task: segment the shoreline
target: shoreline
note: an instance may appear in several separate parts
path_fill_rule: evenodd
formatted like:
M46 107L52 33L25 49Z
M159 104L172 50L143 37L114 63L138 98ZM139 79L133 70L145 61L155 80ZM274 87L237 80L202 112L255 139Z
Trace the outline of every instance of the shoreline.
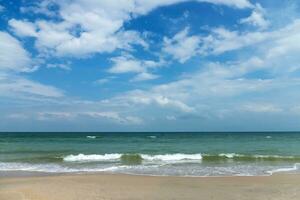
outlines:
M61 200L84 199L90 200L107 199L152 199L199 199L203 199L230 200L234 199L243 200L269 199L288 200L300 199L300 174L279 174L267 176L242 176L220 177L187 177L165 176L151 176L139 175L117 174L95 173L89 174L64 174L44 176L5 177L0 177L0 200L7 200L21 199L32 200Z
M269 172L265 174L259 175L218 175L220 176L210 175L204 176L198 175L200 176L194 175L167 175L145 174L120 172L104 171L86 171L64 172L55 172L39 171L15 170L11 170L9 171L0 171L0 178L7 178L12 177L10 178L32 177L57 176L69 176L76 175L74 176L81 175L126 175L130 176L159 177L167 177L198 178L208 178L239 177L266 177L280 175L295 175L299 174L300 177L300 173L299 171L291 170L286 170L273 172Z
M196 176L186 175L188 176L180 175L166 175L144 174L125 173L121 172L112 172L98 171L100 172L94 171L88 172L84 171L80 172L81 171L75 172L52 172L32 171L28 171L17 170L13 171L0 171L0 179L5 178L15 178L30 177L32 178L37 177L70 176L74 176L95 175L114 175L118 176L119 175L132 176L153 177L164 177L185 178L220 178L241 177L267 177L281 175L297 175L297 173L300 177L300 173L296 172L293 173L290 171L275 172L273 173L261 175L230 175L210 176L211 175L205 176Z

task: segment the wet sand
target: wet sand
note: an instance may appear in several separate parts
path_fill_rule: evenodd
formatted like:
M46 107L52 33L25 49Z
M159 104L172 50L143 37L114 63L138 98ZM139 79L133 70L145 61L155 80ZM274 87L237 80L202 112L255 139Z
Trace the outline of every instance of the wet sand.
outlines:
M139 199L146 200L173 200L177 199L218 200L300 200L300 175L277 175L262 177L165 177L144 176L124 175L94 174L83 174L81 175L66 175L30 177L0 177L0 199L3 200L103 200L111 199L114 200L135 200Z

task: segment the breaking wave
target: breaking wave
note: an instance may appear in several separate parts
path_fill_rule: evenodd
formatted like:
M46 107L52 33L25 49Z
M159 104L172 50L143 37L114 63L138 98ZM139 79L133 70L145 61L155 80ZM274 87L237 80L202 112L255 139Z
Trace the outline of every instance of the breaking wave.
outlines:
M63 158L64 161L69 162L92 162L103 161L132 160L156 161L189 161L198 160L198 161L202 160L202 155L200 154L165 154L159 155L139 154L121 154L115 153L117 154L93 154L87 155L83 154L73 155L69 155Z
M111 161L134 160L139 162L142 161L147 161L151 162L158 161L174 161L172 162L181 161L201 161L205 162L214 161L224 161L228 160L241 161L294 161L300 161L300 157L294 156L267 155L247 155L231 153L225 153L213 155L214 154L184 154L180 153L172 154L160 154L156 155L144 154L125 154L115 153L113 154L85 154L69 155L63 158L64 161L69 162L90 162L107 161Z

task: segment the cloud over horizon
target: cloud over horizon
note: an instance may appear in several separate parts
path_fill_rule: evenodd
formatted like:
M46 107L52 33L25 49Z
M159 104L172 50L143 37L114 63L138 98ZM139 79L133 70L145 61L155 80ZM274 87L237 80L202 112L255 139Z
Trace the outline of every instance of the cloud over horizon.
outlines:
M162 130L175 131L179 130L200 131L265 130L295 130L300 128L298 118L299 112L295 112L299 106L300 67L299 62L300 44L300 17L297 13L300 4L283 1L275 6L272 1L246 0L168 0L158 1L136 0L103 1L87 0L41 0L15 3L19 6L16 11L11 4L1 2L0 10L1 16L0 45L0 107L2 124L0 130L6 131L23 130L68 130L143 131ZM285 9L291 15L287 18L274 19L276 13L284 13ZM263 119L267 121L264 127L259 121ZM18 128L13 125L18 120Z

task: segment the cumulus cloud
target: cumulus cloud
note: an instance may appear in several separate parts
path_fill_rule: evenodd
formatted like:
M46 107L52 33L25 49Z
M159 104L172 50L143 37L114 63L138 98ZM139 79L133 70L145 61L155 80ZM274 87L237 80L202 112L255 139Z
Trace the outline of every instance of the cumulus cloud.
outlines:
M170 90L168 95L163 91L158 88L163 86L157 86L148 91L144 91L140 90L131 91L123 95L118 96L112 99L112 101L120 101L124 103L125 102L129 104L133 103L139 105L157 105L161 107L178 110L186 113L190 113L195 111L194 108L184 103L180 100L179 96L175 95L176 99L171 93L174 92Z
M32 65L32 63L30 55L22 46L22 44L16 39L9 34L5 32L0 32L0 69L2 72L5 71L26 72L31 71L36 69Z
M217 116L235 112L240 108L244 111L260 114L267 113L278 113L284 111L283 107L288 107L281 99L286 99L286 95L293 94L294 98L290 99L289 104L296 104L295 99L300 98L294 90L300 86L300 79L294 74L295 70L299 70L298 64L300 61L298 55L300 51L298 43L300 26L299 20L295 20L284 27L272 31L254 32L250 32L246 34L234 33L222 30L217 31L222 38L235 43L232 38L232 34L238 35L237 40L239 41L243 40L248 41L247 36L255 35L258 39L255 41L256 45L250 56L226 62L207 62L199 66L199 70L190 74L186 74L177 80L164 84L154 86L148 89L131 91L109 100L109 102L125 102L129 105L135 104L137 109L144 106L151 107L155 105L168 110L177 111L184 113L213 113ZM248 102L252 97L253 103ZM246 42L245 45L253 45Z
M1 96L5 96L17 98L23 98L35 96L38 97L45 97L56 98L63 97L64 95L63 91L59 89L52 86L46 85L33 81L23 78L17 75L2 75L2 77L0 73L0 92Z
M196 55L200 40L199 37L195 36L189 36L188 33L189 29L185 27L185 29L178 33L172 38L164 38L163 52L164 52L171 55L174 59L179 60L179 62L183 63L195 55Z
M96 53L112 52L117 49L129 49L133 43L147 47L147 43L142 38L138 32L125 30L122 29L124 23L136 16L143 15L160 6L164 6L187 1L185 0L165 0L161 1L133 0L105 1L83 0L65 1L51 1L47 0L41 2L36 8L36 13L40 13L41 9L48 17L53 17L51 9L54 5L58 6L57 14L61 20L54 22L54 20L49 21L41 20L37 20L32 22L13 19L8 22L16 34L23 36L36 37L36 45L40 51L45 52L50 55L63 56L85 56ZM251 8L252 4L247 0L199 0L196 2L204 2L223 5L242 9L245 8ZM192 40L187 40L185 45L191 45ZM184 55L182 61L188 58ZM22 11L26 11L25 7Z
M113 65L108 71L109 73L118 74L129 73L133 73L138 74L131 80L134 81L141 81L152 80L157 78L160 76L150 73L149 71L161 66L166 62L162 61L144 60L141 60L137 59L132 56L127 54L128 55L124 55L117 57L110 58L113 63Z
M245 24L249 24L258 27L262 29L266 29L269 25L270 23L269 21L265 19L264 14L265 14L265 10L262 8L260 4L256 4L255 8L252 12L250 16L246 18L240 20L240 23Z
M57 120L61 119L68 120L73 120L77 119L81 117L89 117L97 119L105 119L111 121L115 123L127 125L133 125L140 124L143 122L140 118L133 116L121 116L119 113L110 111L111 112L94 112L90 111L80 112L49 112L43 111L45 112L38 112L35 117L39 120L47 121L50 120Z
M273 104L267 103L251 103L247 104L243 106L242 105L242 110L245 111L251 112L264 113L277 113L283 111L282 108L279 107Z
M0 13L4 11L5 9L5 7L1 5L0 6Z
M65 70L71 70L70 64L68 62L67 64L61 63L50 63L45 66L48 68L59 68Z
M138 81L143 81L156 79L160 76L146 72L143 72L135 76L132 80L133 82Z
M34 71L38 68L34 63L29 53L23 48L21 43L15 38L9 34L5 32L0 32L0 92L1 96L19 97L30 96L57 97L63 97L63 92L55 87L44 85L40 83L23 78L19 73L29 73Z
M121 57L116 57L111 59L111 60L114 64L108 71L108 72L117 74L124 73L135 73L144 72L146 69L141 61L135 59L129 56L119 56Z
M14 32L15 33L19 36L26 36L33 37L37 37L37 28L35 24L30 22L20 20L12 19L7 23L11 26L11 27Z
M143 116L157 118L158 113L170 122L201 116L205 119L225 119L225 116L237 112L251 112L256 115L263 115L267 113L284 113L287 100L292 107L300 97L296 91L300 85L300 80L295 72L299 72L300 66L299 54L300 50L297 41L300 41L300 23L298 19L283 27L272 30L266 30L269 24L264 15L264 10L258 5L252 5L249 1L237 0L202 0L205 2L231 6L235 8L252 8L250 16L239 22L259 28L254 31L243 31L221 27L215 27L208 30L208 35L198 35L192 34L187 27L170 38L164 37L162 52L183 64L194 56L213 56L217 57L225 53L252 47L251 53L245 54L240 53L230 61L203 62L192 72L158 85L148 85L137 90L132 90L117 94L113 97L96 102L86 102L79 106L73 102L66 101L65 105L69 105L71 109L78 112L61 111L59 106L60 112L40 112L41 119L73 119L88 118L109 120L119 124L143 124L142 117L136 117L137 113L147 113ZM164 65L164 62L137 58L129 55L128 51L133 51L133 42L147 49L149 46L140 33L123 29L123 24L134 17L145 14L159 6L183 2L178 0L158 1L130 1L109 2L101 1L76 1L66 4L58 2L60 21L51 21L38 20L33 22L17 20L10 20L10 26L16 35L36 38L36 45L41 51L58 56L84 56L96 53L111 52L120 48L124 54L111 58L112 66L106 71L111 74L129 74L133 76L132 81L139 81L150 80L158 78L156 69ZM4 94L14 90L17 94L26 93L33 95L59 98L64 96L64 92L56 88L17 77L15 80L4 78L0 79L0 93ZM24 72L23 66L30 71L32 66L29 54L21 50L21 44L15 38L6 35L19 50L10 52L19 52L23 64L13 64L5 70ZM109 82L111 78L98 79L94 84L103 84ZM49 64L48 67L59 67L59 65ZM296 97L283 101L286 96ZM97 112L95 108L107 110Z

